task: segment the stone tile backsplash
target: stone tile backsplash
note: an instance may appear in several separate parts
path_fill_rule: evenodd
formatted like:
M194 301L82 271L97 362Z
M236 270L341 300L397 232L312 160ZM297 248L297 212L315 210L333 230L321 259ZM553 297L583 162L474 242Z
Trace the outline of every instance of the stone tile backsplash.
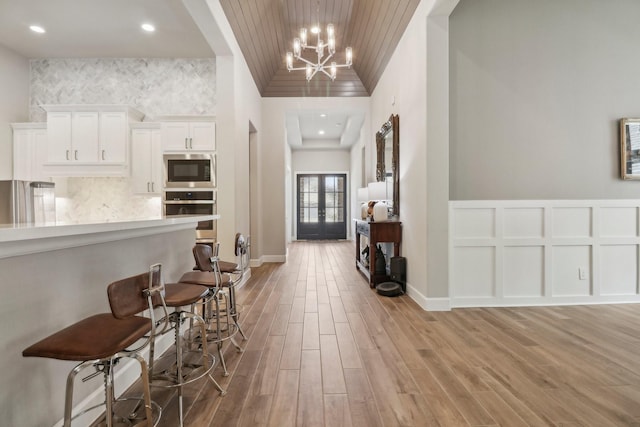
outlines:
M124 104L135 108L152 117L162 115L186 115L215 114L216 98L215 59L150 59L128 58L90 58L62 59L31 59L30 98L30 121L46 121L46 113L38 106L44 104Z
M161 196L145 196L132 194L130 179L124 178L102 177L95 177L79 178L68 178L56 179L57 194L56 203L56 220L65 222L102 220L120 220L154 218L160 217L162 213Z

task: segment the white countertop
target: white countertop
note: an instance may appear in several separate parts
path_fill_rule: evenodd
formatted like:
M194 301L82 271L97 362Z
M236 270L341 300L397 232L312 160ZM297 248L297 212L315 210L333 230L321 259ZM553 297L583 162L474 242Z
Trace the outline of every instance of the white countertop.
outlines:
M0 258L15 256L98 243L148 235L157 233L190 228L195 229L196 222L219 219L220 215L181 215L174 216L132 219L126 220L100 220L81 222L58 222L41 225L25 224L0 224Z

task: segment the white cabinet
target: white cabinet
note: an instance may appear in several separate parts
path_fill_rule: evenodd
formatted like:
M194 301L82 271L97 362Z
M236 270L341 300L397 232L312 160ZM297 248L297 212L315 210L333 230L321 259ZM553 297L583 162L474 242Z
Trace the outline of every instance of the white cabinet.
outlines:
M71 144L71 120L72 116L71 112L54 112L47 114L47 131L48 135L47 152L47 162L54 163L60 163L70 161L73 155Z
M100 125L99 144L99 161L105 163L118 163L122 164L127 162L127 116L125 112L101 112L99 121Z
M44 181L49 179L43 171L43 165L46 159L47 133L46 123L12 123L13 133L13 179L17 180L32 181Z
M42 107L47 111L48 137L45 168L51 175L62 176L128 176L129 122L143 119L142 113L123 105L46 105Z
M215 122L207 121L173 121L171 122L163 122L161 126L162 130L162 143L164 151L215 151L216 147L215 134Z
M51 141L58 147L65 147L67 154L65 158L73 162L97 163L98 159L99 123L99 114L96 112L73 112L71 118L71 138L65 141Z
M131 179L133 192L137 194L161 194L162 190L162 162L161 139L161 132L159 126L150 125L146 127L136 127L131 130Z

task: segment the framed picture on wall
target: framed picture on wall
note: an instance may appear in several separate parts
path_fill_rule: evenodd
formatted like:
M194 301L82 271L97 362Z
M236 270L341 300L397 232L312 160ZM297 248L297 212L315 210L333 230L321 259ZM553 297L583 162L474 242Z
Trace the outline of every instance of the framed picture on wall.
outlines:
M621 157L621 175L624 180L636 179L640 179L640 119L636 118L624 118L620 120L620 135Z

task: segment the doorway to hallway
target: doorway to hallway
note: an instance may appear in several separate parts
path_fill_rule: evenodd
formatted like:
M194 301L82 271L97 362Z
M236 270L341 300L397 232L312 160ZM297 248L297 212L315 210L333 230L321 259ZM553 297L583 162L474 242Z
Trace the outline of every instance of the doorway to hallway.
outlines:
M346 174L297 174L297 240L323 240L346 239Z

